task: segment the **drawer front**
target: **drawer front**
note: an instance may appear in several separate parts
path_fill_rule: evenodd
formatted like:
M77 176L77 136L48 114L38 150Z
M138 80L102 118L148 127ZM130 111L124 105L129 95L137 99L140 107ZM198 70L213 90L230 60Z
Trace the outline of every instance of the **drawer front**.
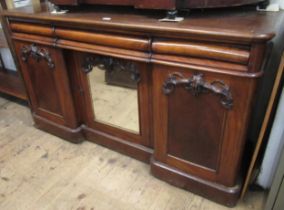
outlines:
M215 44L203 42L176 41L168 40L164 40L154 39L152 46L153 52L163 55L181 56L188 57L203 58L215 60L241 64L243 65L247 65L249 60L250 54L249 48L244 46L241 48L236 46L226 45Z
M70 90L68 77L63 57L62 51L51 47L25 42L15 42L16 50L25 82L27 87L33 113L48 120L52 121L58 124L70 127L76 127L75 114L73 103Z
M60 27L48 25L43 25L26 23L16 22L10 22L10 28L13 34L13 37L23 37L24 34L45 37L54 38L55 43L62 41L69 41L79 43L83 43L101 46L111 47L115 48L145 52L149 50L150 46L150 42L149 38L138 36L127 35L104 33L91 31L72 29L68 29Z
M202 73L196 71L156 65L154 68L153 78L154 86L154 126L155 160L180 170L184 172L207 180L216 182L228 186L233 186L236 181L239 164L245 140L245 136L252 98L252 94L255 87L255 82L249 79L211 73Z
M20 33L27 34L38 35L48 37L52 37L55 35L54 32L54 28L51 27L51 25L39 25L27 23L15 22L10 22L9 26L12 33Z

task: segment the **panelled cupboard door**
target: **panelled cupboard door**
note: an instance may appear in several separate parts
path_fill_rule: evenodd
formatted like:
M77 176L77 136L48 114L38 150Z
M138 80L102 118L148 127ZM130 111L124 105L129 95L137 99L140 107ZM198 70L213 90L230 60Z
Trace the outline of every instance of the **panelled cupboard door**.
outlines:
M248 115L252 100L252 94L255 88L255 84L254 80L247 78L241 78L226 75L204 72L200 72L189 69L176 68L159 65L155 65L153 72L153 90L154 106L153 110L154 114L154 138L155 146L154 159L168 166L189 174L213 182L217 182L226 186L231 187L236 184L237 178L236 177L245 140L244 138L248 119Z
M15 41L16 52L19 59L23 76L27 87L33 114L60 125L66 126L70 128L76 128L76 121L74 107L71 94L67 72L62 53L60 49L32 43Z

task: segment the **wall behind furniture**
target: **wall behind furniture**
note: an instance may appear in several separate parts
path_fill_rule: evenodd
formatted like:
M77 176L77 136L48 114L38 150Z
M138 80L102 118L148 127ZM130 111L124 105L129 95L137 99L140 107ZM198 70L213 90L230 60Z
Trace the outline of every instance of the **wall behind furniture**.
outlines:
M1 56L6 69L14 71L17 71L13 58L11 52L9 48L1 48L0 51ZM6 0L6 4L9 9L14 8L20 7L33 4L34 3L39 2L39 0ZM0 27L1 29L1 25L0 23Z
M11 51L7 48L1 48L0 50L1 56L3 60L3 62L5 66L5 68L10 70L15 71L17 70L12 56Z
M284 0L270 0L271 3L275 3L279 4L280 8L283 9L284 9Z
M275 172L280 156L281 150L283 148L284 142L284 92L284 88L282 88L282 93L273 124L273 125L269 138L264 157L261 167L260 173L257 179L257 183L264 188L270 188Z

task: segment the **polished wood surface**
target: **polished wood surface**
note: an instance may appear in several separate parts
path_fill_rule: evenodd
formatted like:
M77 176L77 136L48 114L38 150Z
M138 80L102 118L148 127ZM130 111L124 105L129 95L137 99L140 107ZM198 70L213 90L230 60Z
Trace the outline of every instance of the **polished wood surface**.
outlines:
M185 15L185 20L179 23L170 23L157 21L165 16L164 12L136 11L120 8L117 9L96 7L82 8L77 12L75 11L60 15L50 14L51 9L44 4L39 6L31 7L25 7L2 12L2 16L9 16L11 20L20 18L21 22L34 22L43 23L50 26L58 26L70 28L84 28L93 31L105 31L118 32L124 34L146 34L157 35L160 37L179 37L185 39L220 41L223 43L235 43L250 44L253 42L269 40L274 36L278 27L275 22L283 20L283 13L269 13L255 12L255 9L224 10L216 11L194 12L190 15ZM110 17L111 21L106 21L101 18ZM128 15L120 15L123 13Z
M221 0L189 0L180 2L183 6L183 7L196 8L204 8L211 7L209 8L216 7L226 7L243 5L248 4L252 4L260 2L263 2L260 0L225 0L227 1Z
M37 58L32 56L27 57L27 61L24 61L22 49L30 47L31 43L17 42L15 46L17 54L21 56L19 60L22 68L21 68L26 86L28 90L32 109L35 119L46 119L44 123L56 124L56 125L65 126L71 129L76 129L78 126L75 116L75 110L72 99L65 64L60 50L57 50L53 48L48 48L45 46L38 46L40 50L46 50L52 57L52 61L56 67L52 68L47 65L47 61L41 58Z
M0 70L0 92L10 95L14 96L23 100L27 100L27 97L25 88L22 80L17 72L6 70L4 72Z
M154 88L154 125L154 135L155 143L154 148L160 148L155 150L152 170L154 174L178 186L184 186L188 189L196 188L200 190L200 188L193 185L187 185L187 181L179 181L175 178L162 176L156 167L160 167L159 162L171 166L173 171L178 169L183 172L233 188L232 190L233 194L239 194L235 191L241 186L236 185L238 177L239 164L235 164L240 161L240 155L244 145L245 135L252 99L252 94L255 92L256 82L250 79L234 78L219 75L206 73L205 78L210 81L217 77L230 86L234 100L233 109L227 110L221 106L217 96L209 93L200 93L200 96L192 96L191 93L182 87L176 87L173 93L166 97L160 88L169 75L177 70L175 68L162 66L154 66L153 78L157 85ZM186 78L193 74L189 69L178 69ZM228 205L232 205L233 199L228 198L222 201ZM167 138L167 143L164 142ZM205 193L201 191L200 194Z
M59 28L55 28L44 26L35 25L20 23L15 22L10 24L10 27L12 31L20 33L25 33L37 35L56 37L59 39L76 41L78 42L82 42L102 45L109 46L126 49L136 50L143 51L147 51L149 48L149 42L146 38L129 36L115 36L107 34L97 33L93 33L86 31L77 31Z
M154 40L153 45L153 51L158 54L177 55L193 57L198 57L211 59L215 60L228 61L234 63L248 64L249 57L250 53L249 54L249 49L239 49L231 47L225 47L219 46L201 43L193 42L195 43L185 42L178 42Z
M15 32L19 32L32 34L46 36L52 36L54 33L54 29L53 31L52 27L48 27L39 25L34 25L22 23L10 23L10 29Z
M20 73L16 71L7 68L6 64L3 60L2 55L0 55L0 64L1 62L0 71L0 92L25 100L27 100L27 96L23 82ZM10 37L8 35L8 40L5 35L9 32L6 31L8 30L6 22L5 21L4 22L2 17L0 17L1 26L0 33L0 48L8 50L12 53L12 57L13 56L13 52L10 47L11 43ZM2 12L2 9L7 9L6 1L0 1L0 12Z
M243 5L250 4L254 4L264 1L262 0L225 0L227 1L221 0L107 0L109 1L101 0L79 0L81 1L75 0L51 0L51 2L57 5L73 5L71 6L82 4L92 4L113 5L117 5L134 6L135 8L160 9L182 9L203 8L226 7L238 6Z
M239 9L229 12L219 10L207 13L194 13L179 23L163 23L158 21L162 13L138 12L125 9L118 10L101 7L76 11L61 15L52 15L44 4L39 8L29 7L6 11L3 15L9 23L10 31L22 69L29 94L33 116L37 127L74 142L89 140L151 164L151 171L153 175L174 185L181 187L228 206L234 206L237 202L242 185L241 169L244 164L242 160L250 126L256 122L250 121L255 109L268 99L254 100L262 87L260 80L273 80L273 74L269 77L262 77L268 72L276 72L270 65L271 58L268 53L272 52L278 55L284 44L280 39L284 33L278 22L284 22L284 13L264 13ZM137 85L137 96L123 109L119 109L123 104L118 95L112 96L116 91L110 86L105 89L97 89L99 76L93 76L95 69L111 73L115 70L119 72L128 71ZM132 103L138 103L139 125L139 132L133 132L126 129L133 120L122 119L100 120L101 114L110 118L116 114L126 115L132 108ZM96 113L101 99L105 100L105 109L110 103L106 100L111 100L112 111ZM274 62L276 66L280 59L276 56ZM100 84L109 85L106 78ZM120 120L121 126L111 123ZM105 21L103 17L110 17L110 21ZM128 101L126 94L123 100ZM128 83L121 86L127 87Z
M1 169L0 184L0 209L16 209L25 210L38 209L43 210L81 209L89 210L93 209L106 210L114 209L119 210L162 210L178 209L191 210L195 209L212 210L227 210L231 209L184 190L172 186L153 177L149 172L149 165L87 141L81 144L72 144L50 134L34 128L29 108L4 98L0 93L0 165ZM239 210L259 210L263 208L266 199L265 192L250 191L244 201L240 201L234 209Z

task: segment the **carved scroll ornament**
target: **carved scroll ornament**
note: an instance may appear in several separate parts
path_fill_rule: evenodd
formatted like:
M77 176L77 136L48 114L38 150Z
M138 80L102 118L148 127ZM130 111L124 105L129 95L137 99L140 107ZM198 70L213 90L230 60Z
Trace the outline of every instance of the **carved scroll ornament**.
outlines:
M164 94L168 95L173 92L175 88L177 85L181 85L195 96L197 96L202 93L205 93L209 91L215 94L220 96L220 101L223 106L227 109L231 109L233 105L233 99L229 86L227 85L222 81L217 80L209 83L209 82L204 81L203 76L203 74L196 74L191 77L187 78L186 78L180 73L176 72L174 73L169 75L169 76L165 82L164 81L163 90Z
M27 45L22 47L21 50L21 57L24 62L27 62L29 58L30 57L37 61L38 62L43 59L44 60L46 61L50 69L52 69L56 66L55 65L52 59L48 50L44 49L45 48L40 48L34 44L30 44L32 45Z
M130 61L125 61L120 59L112 58L114 57L101 56L95 55L97 56L87 56L84 61L82 68L85 73L87 73L91 72L94 67L97 67L103 70L109 71L110 72L114 70L114 69L118 69L122 71L127 71L131 73L131 79L134 81L139 82L140 80L140 74L136 64L134 62Z

